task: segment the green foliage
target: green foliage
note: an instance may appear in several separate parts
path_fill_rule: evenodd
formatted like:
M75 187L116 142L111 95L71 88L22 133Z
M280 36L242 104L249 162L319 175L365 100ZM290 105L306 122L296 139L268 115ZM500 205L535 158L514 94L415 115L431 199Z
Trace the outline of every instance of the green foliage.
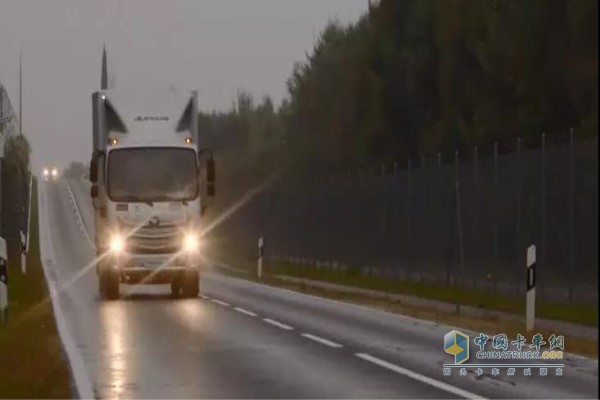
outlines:
M83 163L79 162L71 162L67 168L65 170L63 174L65 177L74 178L80 178L85 177L88 172L88 169Z
M501 151L514 149L517 137L522 137L524 147L537 145L543 131L550 141L566 140L571 126L579 138L597 135L598 5L597 0L380 0L355 24L343 26L334 21L328 23L304 62L296 64L287 83L288 93L279 110L274 112L269 100L257 106L251 96L241 91L232 112L202 117L216 131L222 131L229 150L237 149L236 162L251 166L258 162L262 169L267 162L284 163L296 169L345 170L396 162L403 166L407 157L415 159L438 152L471 154L473 146L478 145L481 156L491 152L496 141ZM270 154L276 150L282 152L277 157Z
M28 141L24 135L12 135L6 139L4 152L6 164L8 167L16 172L19 178L23 178L28 176L29 163L30 161L31 148Z
M337 166L350 167L405 159L439 151L470 150L475 144L489 151L496 140L510 148L518 135L527 143L538 142L540 132L547 131L550 137L567 137L568 128L574 126L580 136L597 135L597 2L593 0L564 1L424 0L383 0L369 11L357 24L347 27L332 23L326 27L308 60L296 66L288 84L290 100L286 128L296 146L303 147L302 159L308 157Z

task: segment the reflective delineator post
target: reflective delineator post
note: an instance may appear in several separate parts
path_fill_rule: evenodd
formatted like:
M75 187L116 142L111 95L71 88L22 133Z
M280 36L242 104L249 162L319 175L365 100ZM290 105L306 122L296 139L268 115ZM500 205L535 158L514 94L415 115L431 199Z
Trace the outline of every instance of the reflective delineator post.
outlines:
M529 332L533 331L535 319L535 296L536 274L536 249L535 245L530 245L527 250L527 280L526 285L527 289L526 296L526 331Z
M259 279L262 277L263 256L264 254L264 242L263 237L260 237L258 241L258 256L257 275Z
M4 324L6 322L6 318L8 302L8 267L7 254L6 243L4 239L0 237L0 323Z
M20 231L21 249L21 269L23 274L25 274L26 270L26 258L27 250L26 246L27 240L25 235L23 231Z
M30 170L29 175L30 177L29 182L29 186L28 207L27 232L25 244L25 254L26 256L29 248L30 235L31 229L31 207L32 185L32 175ZM24 268L23 272L25 273L26 269Z

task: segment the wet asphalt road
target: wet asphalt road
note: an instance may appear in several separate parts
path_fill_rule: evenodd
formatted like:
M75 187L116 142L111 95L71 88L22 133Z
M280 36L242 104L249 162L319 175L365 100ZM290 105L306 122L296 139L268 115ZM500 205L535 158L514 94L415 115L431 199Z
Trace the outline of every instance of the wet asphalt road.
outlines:
M300 294L224 276L208 271L201 278L201 298L177 300L170 298L168 286L145 286L135 288L130 295L117 301L103 302L98 298L96 277L91 264L95 253L86 235L93 238L92 211L85 181L40 183L40 228L43 261L53 285L69 284L58 295L58 305L64 313L65 326L81 359L77 376L86 378L95 396L101 398L448 398L479 396L493 398L598 398L598 362L576 357L569 357L563 376L524 376L521 369L516 377L507 377L505 370L496 378L487 373L478 378L472 371L465 378L456 369L451 377L442 376L442 364L453 361L442 349L443 337L452 327Z

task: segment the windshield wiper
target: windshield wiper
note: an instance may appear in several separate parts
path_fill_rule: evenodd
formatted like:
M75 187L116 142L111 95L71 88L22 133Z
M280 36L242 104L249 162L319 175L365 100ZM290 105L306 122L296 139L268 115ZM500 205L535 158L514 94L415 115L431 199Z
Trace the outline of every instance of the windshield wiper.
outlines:
M153 202L149 200L145 199L140 198L142 197L136 196L125 196L122 200L122 201L129 202L139 202L144 203L152 207L153 206Z
M159 201L180 202L182 203L182 205L187 206L188 202L187 200L173 197L167 196L163 196L156 200Z

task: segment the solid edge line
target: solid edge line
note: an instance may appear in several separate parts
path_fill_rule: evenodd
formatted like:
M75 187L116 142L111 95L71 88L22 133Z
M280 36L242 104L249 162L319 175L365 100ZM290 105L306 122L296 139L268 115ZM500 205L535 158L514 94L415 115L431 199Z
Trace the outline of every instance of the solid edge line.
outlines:
M235 307L234 309L239 312L246 315L253 317L255 317L258 315L255 313L250 311L239 307Z
M344 345L329 340L318 336L306 333L302 333L301 336L327 346L334 348L342 348L343 346Z
M92 250L95 250L95 246L89 234L86 229L81 217L80 211L78 206L76 200L69 183L67 179L63 179L63 180L68 193L72 201L74 206L74 210L78 220L78 222L82 228L89 245L91 246Z
M357 357L374 364L421 382L455 395L470 399L484 399L484 398L471 392L459 388L434 379L413 371L388 362L364 353L354 353Z
M85 364L82 356L79 352L72 336L67 326L63 310L60 306L56 288L49 276L49 273L44 261L48 251L46 247L48 238L45 228L48 222L45 208L42 205L42 192L45 201L46 199L45 188L41 190L41 185L38 185L38 234L40 250L40 260L49 291L54 313L56 323L63 347L67 355L69 363L71 375L75 384L80 399L91 399L95 398L91 383L89 378L85 371Z
M409 322L423 324L431 328L436 328L449 330L458 329L465 333L471 333L475 335L479 333L471 329L465 328L431 320L422 319L399 313L396 313L355 303L304 293L281 287L254 281L244 277L236 276L230 276L222 274L218 272L210 272L214 275L221 279L226 279L240 281L246 284L258 286L277 291L285 292L296 296L309 298L317 301L330 303L333 305L350 307L360 311L372 314L377 313L389 318L396 318L400 320L404 320ZM584 362L592 363L596 369L598 365L598 360L574 353L563 352L567 357ZM245 271L222 262L216 261L215 264L236 269L243 272Z
M285 292L296 296L309 298L315 301L331 303L331 304L339 306L348 306L364 312L373 313L379 313L389 317L397 318L404 321L421 323L435 327L441 327L450 329L455 329L453 326L429 320L417 318L402 314L395 313L374 308L370 308L366 306L354 303L329 298L296 291L289 289L250 280L246 278L237 276L229 276L221 274L217 272L212 273L222 279L228 279L240 281L247 284L264 287L272 290ZM462 332L467 331L473 332L475 331L462 328ZM215 264L227 265L227 264L220 262L216 262Z
M282 323L278 321L267 318L264 318L263 321L267 323L282 329L287 330L294 330L294 328L288 325Z

